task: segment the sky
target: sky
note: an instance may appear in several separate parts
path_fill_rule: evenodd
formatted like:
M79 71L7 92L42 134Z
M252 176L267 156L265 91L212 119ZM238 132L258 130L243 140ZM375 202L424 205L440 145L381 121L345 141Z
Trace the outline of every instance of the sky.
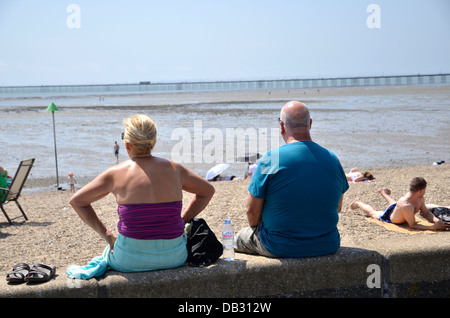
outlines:
M0 0L0 86L94 84L137 83L141 81L162 82L277 79L450 73L450 0L311 0L307 1L297 0L109 0Z

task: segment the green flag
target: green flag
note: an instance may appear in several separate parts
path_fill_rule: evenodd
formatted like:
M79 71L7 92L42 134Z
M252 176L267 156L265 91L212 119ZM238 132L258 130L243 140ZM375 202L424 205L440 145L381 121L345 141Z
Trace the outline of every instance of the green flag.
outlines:
M57 106L52 102L49 106L48 105L47 111L57 111L59 110Z

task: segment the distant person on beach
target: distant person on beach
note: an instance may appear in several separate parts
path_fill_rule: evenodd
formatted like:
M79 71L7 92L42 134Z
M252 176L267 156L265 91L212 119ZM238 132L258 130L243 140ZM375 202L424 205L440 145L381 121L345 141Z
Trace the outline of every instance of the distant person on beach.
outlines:
M115 142L114 149L114 153L116 157L116 161L118 164L119 160L119 148L120 148L116 140Z
M340 248L340 236L337 228L338 214L341 210L343 195L349 187L343 168L335 154L312 141L310 133L312 122L307 106L297 101L290 101L281 110L279 121L281 135L286 144L270 151L260 160L248 189L249 193L246 210L249 226L242 229L236 234L236 252L258 254L270 257L305 257L332 254Z
M76 181L72 172L69 172L68 175L68 184L70 188L70 192L73 193L75 193L75 185Z
M354 182L358 182L375 179L373 175L369 172L365 172L363 173L359 171L357 171L359 170L355 167L351 169L349 173L346 173L347 180L350 181Z
M7 172L1 165L0 167L0 188L8 189L8 177ZM5 191L4 190L0 190L0 200L2 200L4 199L4 195Z
M409 227L413 229L426 230L443 230L450 228L450 224L436 217L431 213L428 210L424 197L426 190L427 183L426 180L420 177L415 177L410 183L410 188L408 192L396 202L395 200L390 197L391 191L386 188L380 188L376 191L387 201L389 205L387 209L383 211L377 211L371 206L362 202L358 197L351 203L350 207L353 211L359 208L364 211L367 215L375 219L389 223L398 224L408 223ZM416 222L415 215L420 211L423 217L431 223L435 223L431 226L421 225Z
M156 126L150 117L143 115L135 115L124 120L125 128L123 135L123 141L130 159L112 167L102 173L72 196L70 203L82 220L101 236L108 244L101 257L93 259L89 266L73 266L68 268L66 272L71 277L89 278L103 274L106 266L120 272L133 272L172 268L184 265L187 259L186 235L184 229L185 223L190 221L206 208L215 191L213 186L203 178L197 175L178 163L151 155L155 145L157 133ZM113 234L99 219L91 204L110 193L114 195L118 204L118 235ZM194 194L186 208L182 211L183 190Z
M250 180L252 179L255 172L258 164L257 162L252 162L254 163L249 162L248 165L247 169L244 175L244 179L245 179L249 178Z

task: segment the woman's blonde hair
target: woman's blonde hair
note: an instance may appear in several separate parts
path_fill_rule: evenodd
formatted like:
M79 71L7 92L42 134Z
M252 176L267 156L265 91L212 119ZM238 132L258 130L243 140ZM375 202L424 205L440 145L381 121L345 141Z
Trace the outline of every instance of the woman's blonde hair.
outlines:
M135 147L141 150L141 154L149 154L155 146L157 134L157 128L154 122L149 116L145 115L134 115L122 121L125 125L125 131L123 137L123 141L130 144Z

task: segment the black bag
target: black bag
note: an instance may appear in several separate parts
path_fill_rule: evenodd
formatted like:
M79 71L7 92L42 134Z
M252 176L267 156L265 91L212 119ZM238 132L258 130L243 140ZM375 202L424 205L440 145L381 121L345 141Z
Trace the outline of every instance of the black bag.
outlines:
M438 218L444 221L445 222L450 222L450 209L446 207L437 207L433 208L430 208L429 211L430 212Z
M187 239L188 261L190 266L207 266L215 262L223 253L223 246L217 239L215 234L209 227L204 219L198 218L194 218L190 223L190 227L187 233L188 237Z

